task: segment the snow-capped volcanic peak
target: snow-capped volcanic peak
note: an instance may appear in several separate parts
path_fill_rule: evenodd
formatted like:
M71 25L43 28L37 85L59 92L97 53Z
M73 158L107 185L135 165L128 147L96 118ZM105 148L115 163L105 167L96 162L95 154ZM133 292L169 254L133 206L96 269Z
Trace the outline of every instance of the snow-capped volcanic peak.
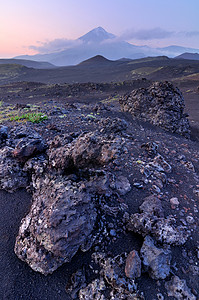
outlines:
M108 39L112 39L116 36L110 33L109 33L101 27L98 27L90 31L86 34L79 38L82 41L86 43L99 43L103 41Z

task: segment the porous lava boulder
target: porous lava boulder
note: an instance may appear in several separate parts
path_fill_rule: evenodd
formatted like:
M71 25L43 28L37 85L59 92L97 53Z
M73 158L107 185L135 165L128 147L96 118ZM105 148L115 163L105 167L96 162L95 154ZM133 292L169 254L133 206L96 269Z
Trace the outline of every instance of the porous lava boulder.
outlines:
M28 183L27 173L23 170L20 164L17 160L13 158L13 148L6 146L0 149L0 189L6 190L7 191L12 192L19 188L26 187Z
M168 276L170 272L170 268L171 254L169 248L165 249L161 247L157 247L155 246L154 241L150 236L146 236L144 242L140 251L143 264L144 267L146 271L148 271L151 278L156 279L164 279Z
M126 121L117 117L113 119L112 120L109 116L108 118L102 118L99 123L102 128L101 132L104 133L116 133L121 132L126 130L128 125Z
M67 169L72 167L79 168L83 168L91 166L102 165L106 164L115 158L122 150L123 141L122 138L117 136L109 137L105 135L102 135L96 132L88 132L80 135L70 143L62 145L59 147L54 148L52 142L52 146L48 152L49 160L50 165L59 171L62 172Z
M33 270L40 272L45 275L51 273L64 263L69 262L81 246L83 247L87 242L89 237L92 238L92 233L96 220L96 210L90 194L81 187L81 182L77 183L69 180L61 176L54 176L46 175L41 178L39 176L34 183L35 192L33 194L33 204L27 216L22 220L18 235L16 239L15 250L16 255L22 260L28 263Z
M192 294L189 288L187 287L186 280L182 279L182 280L177 276L173 276L170 281L166 282L165 285L166 288L168 292L168 296L171 297L173 297L180 300L186 299L189 300L196 300L196 296Z
M133 90L130 94L127 94L120 98L120 102L122 110L126 112L130 112L134 117L147 121L153 124L161 127L167 131L180 134L189 137L190 135L190 126L188 121L187 116L184 112L184 100L182 94L178 88L174 87L171 83L167 82L154 82L150 87L146 88L141 88Z
M176 223L176 219L171 215L165 218L164 219L164 214L161 202L156 196L148 196L139 208L141 212L130 215L130 219L126 218L127 226L128 230L129 230L142 235L143 236L151 235L159 242L163 244L176 245L183 245L187 240L190 234L186 227L181 225L177 226Z
M90 132L77 137L79 138L76 140L72 146L71 151L72 158L75 166L77 166L81 168L93 163L94 164L98 162L101 155L102 140L100 136L94 133Z
M1 146L6 139L8 138L8 127L6 126L0 126L0 148Z
M17 125L19 126L15 126L10 130L5 126L0 126L0 189L2 189L11 192L15 191L19 188L27 187L30 179L28 175L27 170L24 165L30 158L34 158L40 154L45 154L47 147L45 140L34 130L26 126L22 125Z
M104 300L106 299L104 295L101 293L106 290L106 286L104 280L102 279L96 279L87 286L84 288L80 289L79 295L79 299L82 300L95 300L99 299L100 300Z
M127 257L125 267L125 273L128 278L132 278L133 279L141 276L141 261L137 251L134 250L130 252Z
M42 138L35 139L29 138L24 138L20 140L13 151L13 156L17 158L19 161L24 162L29 158L38 154L45 152L47 146L45 142Z
M19 126L18 128L14 128L11 132L12 142L14 146L13 155L17 160L23 163L27 161L29 158L39 154L45 152L47 148L47 145L44 139L34 130L30 128L23 126Z
M164 215L163 209L162 206L161 201L158 197L154 195L150 195L144 199L144 201L139 208L142 213L146 213L150 215L151 216L153 215L159 217L163 217Z

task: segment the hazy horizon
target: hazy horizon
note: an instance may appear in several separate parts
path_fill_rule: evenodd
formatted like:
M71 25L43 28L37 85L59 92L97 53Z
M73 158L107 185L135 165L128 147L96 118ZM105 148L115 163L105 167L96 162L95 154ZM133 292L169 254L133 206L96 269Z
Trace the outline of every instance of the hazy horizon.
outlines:
M101 26L107 31L115 35L119 38L138 46L163 47L174 45L199 49L199 21L198 17L199 3L197 0L192 0L188 1L184 0L178 1L164 0L160 2L143 0L136 1L126 0L121 1L117 0L101 1L100 2L88 0L82 1L76 0L74 6L74 1L57 0L57 1L48 0L29 2L22 0L17 1L11 0L2 3L0 14L1 19L0 34L0 58L9 58L17 55L43 53L52 51L56 51L56 47L68 48L70 43L94 28Z

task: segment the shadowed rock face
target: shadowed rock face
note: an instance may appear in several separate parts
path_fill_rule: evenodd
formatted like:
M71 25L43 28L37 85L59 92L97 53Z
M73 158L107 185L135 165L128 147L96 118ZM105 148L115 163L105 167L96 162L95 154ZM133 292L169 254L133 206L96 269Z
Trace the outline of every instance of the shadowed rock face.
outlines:
M163 212L160 200L153 196L149 196L151 197L146 198L140 208L141 213L136 213L131 215L128 221L127 227L131 231L136 232L145 236L149 234L153 235L158 242L170 245L183 245L186 241L190 233L185 230L185 226L177 226L175 218L171 215L166 218L163 217Z
M92 232L96 219L96 211L90 195L81 188L81 183L77 184L58 176L52 177L46 175L43 179L39 178L35 181L34 186L36 190L33 196L33 204L28 215L22 220L15 246L15 252L20 259L27 262L33 270L38 271L46 275L52 272L65 262L70 261L81 245L83 245Z
M8 135L8 127L6 126L0 126L0 145L7 139Z
M189 137L190 135L190 126L186 114L184 114L184 100L182 95L179 89L174 87L171 83L167 82L156 82L148 88L140 88L131 92L131 93L121 97L120 102L123 111L127 111L131 113L134 117L142 119L145 121L148 121L154 125L158 125L167 131L180 134Z
M89 132L81 135L75 140L70 144L65 145L54 149L53 146L48 153L50 161L51 166L63 173L64 170L73 166L77 168L84 168L92 165L96 166L97 165L102 165L107 163L114 159L114 158L121 150L122 146L122 139L119 137L110 138L106 136L101 135L95 132L96 133Z
M19 162L13 159L13 148L6 146L0 149L0 189L4 189L4 190L13 192L17 189L22 187L26 187L28 183L27 174L24 170L23 171Z
M70 167L81 173L80 169L88 165L106 163L114 158L115 154L121 151L121 138L110 140L105 136L100 136L96 132L83 134L69 144L67 139L61 142L56 138L50 144L50 148L48 152L49 166L44 154L30 159L24 164L24 170L32 174L33 196L33 203L29 213L22 221L16 241L15 248L16 255L22 260L27 262L32 269L46 275L52 272L65 262L69 262L80 248L88 250L88 245L92 246L92 235L97 217L97 203L93 199L95 194L112 194L110 188L122 195L126 194L131 188L128 179L123 176L119 176L119 181L113 176L105 172L101 174L91 175L90 181L85 179L82 181L81 177L76 181L71 180L63 173L66 169L69 173ZM23 151L20 156L26 156Z
M169 275L170 269L170 262L171 258L170 251L169 249L158 248L154 245L154 241L153 240L150 236L146 236L144 242L140 251L142 259L143 259L143 265L146 270L148 270L150 276L154 279L164 279Z
M187 287L186 280L182 280L177 276L173 276L170 281L166 282L165 285L166 288L168 292L168 296L171 297L173 297L177 299L185 299L196 300L196 296L192 294L189 288Z
M28 180L27 173L25 169L23 169L23 165L29 158L41 153L45 152L47 146L45 142L42 138L37 132L26 127L22 125L19 125L18 128L11 129L9 134L8 129L5 125L0 127L0 188L10 192L17 190L19 188L26 187L28 184Z
M120 195L124 195L132 189L129 182L125 176L116 177L110 173L98 171L88 172L88 166L101 166L113 160L122 150L123 141L120 136L100 134L97 131L60 137L56 137L49 142L49 151L45 141L36 131L21 124L15 128L11 129L8 137L8 130L1 127L1 131L0 166L0 187L11 192L21 187L27 187L29 183L33 196L33 203L29 213L22 221L15 245L15 253L20 259L28 263L32 269L46 275L54 271L65 262L69 262L81 246L82 252L87 250L92 246L94 230L97 218L97 205L95 195L111 195L113 190ZM110 130L117 127L117 132L122 130L126 123L120 119L118 124L109 120ZM81 175L84 167L88 174Z

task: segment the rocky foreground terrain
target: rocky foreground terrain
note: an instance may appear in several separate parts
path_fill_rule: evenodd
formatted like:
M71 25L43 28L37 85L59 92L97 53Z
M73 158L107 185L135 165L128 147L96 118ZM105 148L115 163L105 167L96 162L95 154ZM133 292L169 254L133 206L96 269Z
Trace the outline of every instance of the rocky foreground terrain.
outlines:
M199 299L199 243L198 239L199 205L199 143L190 139L191 132L187 116L184 112L184 102L181 92L170 83L150 83L143 80L143 86L137 88L118 98L113 95L104 101L98 102L94 101L91 93L89 100L82 102L73 96L73 101L60 101L48 100L36 105L31 104L5 101L1 104L2 123L0 127L0 172L1 242L0 248L1 254L1 299L79 299L83 300L124 299ZM27 120L27 112L36 111L38 119L31 119Z

